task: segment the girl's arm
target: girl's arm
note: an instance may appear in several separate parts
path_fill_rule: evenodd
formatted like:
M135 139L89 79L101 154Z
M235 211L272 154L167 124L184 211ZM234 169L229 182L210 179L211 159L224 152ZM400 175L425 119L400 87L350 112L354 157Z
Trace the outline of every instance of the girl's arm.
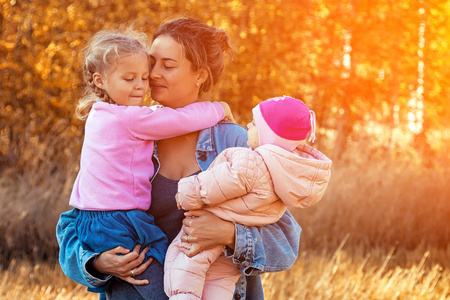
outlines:
M224 111L231 114L229 107L225 102L215 102L203 101L193 103L180 108L174 109L168 107L148 108L150 107L129 106L125 108L112 106L111 107L118 118L134 137L145 140L158 140L165 139L205 129L215 125L225 117Z

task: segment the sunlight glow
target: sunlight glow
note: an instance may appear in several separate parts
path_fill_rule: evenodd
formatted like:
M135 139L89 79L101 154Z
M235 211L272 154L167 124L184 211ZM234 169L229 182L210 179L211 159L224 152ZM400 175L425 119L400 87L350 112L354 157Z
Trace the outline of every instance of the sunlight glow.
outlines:
M342 65L344 66L344 70L342 74L341 73L341 78L346 79L350 78L351 62L351 56L350 54L352 50L351 44L351 40L352 36L350 32L344 29L343 34L344 44L343 48L343 52Z
M409 112L408 113L408 127L411 132L418 134L423 130L424 114L424 74L425 64L423 58L423 49L425 46L425 21L423 20L419 23L418 34L419 38L417 56L418 54L419 59L417 67L417 85L415 89L411 93L411 97L408 103ZM419 9L419 14L424 15L426 11L422 8Z

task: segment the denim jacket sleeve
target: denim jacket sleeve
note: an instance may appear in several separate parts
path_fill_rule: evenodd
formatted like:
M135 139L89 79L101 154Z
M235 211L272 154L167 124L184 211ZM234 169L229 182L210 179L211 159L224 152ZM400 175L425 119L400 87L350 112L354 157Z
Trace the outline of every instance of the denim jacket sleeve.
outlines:
M226 246L226 256L232 259L234 263L239 264L240 269L242 274L249 276L259 275L265 272L276 272L290 269L297 258L298 254L301 228L289 211L288 211L275 223L257 227L249 227L238 224L235 224L236 232L234 251Z
M83 249L75 232L75 220L79 212L79 209L73 209L62 214L61 215L56 228L56 234L58 243L60 248L59 257L59 263L65 275L71 279L83 285L87 286L89 291L94 292L103 292L107 286L107 284L112 277L111 275L106 275L102 278L97 278L88 271L87 266L87 262L95 257L99 254Z
M235 224L236 231L235 240L235 247L234 251L226 246L226 256L232 258L233 262L239 265L242 274L255 276L265 272L272 272L283 271L289 269L297 258L298 254L301 228L289 211L288 211L275 223L257 227L251 227ZM197 150L202 152L207 157L203 162L199 159L199 164L204 171L207 168L215 157L223 150L230 147L247 147L247 136L245 128L236 124L222 122L208 130L205 130L201 132Z

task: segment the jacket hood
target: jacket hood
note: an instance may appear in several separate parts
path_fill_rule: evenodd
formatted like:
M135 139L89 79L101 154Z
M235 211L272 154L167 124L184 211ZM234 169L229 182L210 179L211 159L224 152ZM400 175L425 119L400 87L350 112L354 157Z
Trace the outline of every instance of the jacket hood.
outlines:
M264 161L267 166L273 181L275 191L279 198L289 207L305 208L313 205L320 201L326 190L330 178L332 161L325 155L316 149L306 144L301 144L291 152L277 146L266 144L255 149L264 159Z

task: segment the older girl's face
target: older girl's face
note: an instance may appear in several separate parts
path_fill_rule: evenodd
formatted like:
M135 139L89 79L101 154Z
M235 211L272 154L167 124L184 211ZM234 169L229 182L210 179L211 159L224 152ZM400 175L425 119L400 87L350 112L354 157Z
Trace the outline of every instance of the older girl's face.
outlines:
M150 61L151 65L150 76L151 95L152 99L160 103L165 106L173 108L178 108L197 101L199 92L199 85L204 81L203 76L203 72L195 72L191 70L191 62L184 57L181 45L171 37L166 35L163 35L156 38L153 42L150 51Z

